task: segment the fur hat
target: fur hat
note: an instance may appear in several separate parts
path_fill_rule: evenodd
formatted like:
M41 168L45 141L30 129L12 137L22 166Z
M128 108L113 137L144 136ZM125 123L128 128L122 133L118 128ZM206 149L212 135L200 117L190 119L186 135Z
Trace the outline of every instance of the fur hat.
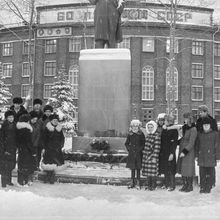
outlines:
M200 105L198 108L199 111L208 112L208 107L205 105Z
M49 116L49 120L52 121L54 119L60 120L59 119L59 115L55 114L53 114Z
M29 112L29 114L31 119L36 118L38 118L39 115L38 114L36 111L33 111Z
M4 115L5 117L5 119L10 116L14 116L16 114L11 110L7 110L9 111L6 111Z
M19 122L28 122L30 119L30 115L28 114L24 114L19 117Z
M206 124L210 124L211 126L212 120L212 119L208 117L204 117L202 120L202 125Z
M151 134L149 133L154 134L156 131L158 126L156 122L152 120L148 122L147 122L146 126L146 130L147 134ZM151 132L149 132L148 127L148 125L152 125L153 127L153 131Z
M38 104L42 105L42 100L37 98L35 100L34 98L33 105Z
M21 97L17 97L13 98L13 104L22 104L23 101Z
M48 110L52 112L53 112L53 107L50 105L45 105L43 109L44 112Z
M139 120L135 119L133 119L130 124L130 126L141 126L141 122Z

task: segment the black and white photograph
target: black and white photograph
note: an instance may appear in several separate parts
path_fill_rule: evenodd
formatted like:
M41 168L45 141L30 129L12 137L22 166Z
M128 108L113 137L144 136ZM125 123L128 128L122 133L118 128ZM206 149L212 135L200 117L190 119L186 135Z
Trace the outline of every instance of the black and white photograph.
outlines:
M220 220L220 20L220 0L0 0L0 220L173 220Z

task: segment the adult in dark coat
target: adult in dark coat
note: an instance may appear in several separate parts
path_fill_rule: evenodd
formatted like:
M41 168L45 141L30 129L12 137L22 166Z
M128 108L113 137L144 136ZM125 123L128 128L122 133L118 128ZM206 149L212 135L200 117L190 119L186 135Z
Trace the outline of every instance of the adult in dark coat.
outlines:
M19 119L19 121L16 126L17 126L17 135L18 155L18 182L20 185L24 185L28 184L33 173L35 169L36 153L33 146L32 139L32 134L33 130L31 126L28 122L30 121L30 115L28 114L23 114Z
M13 104L10 108L10 111L11 109L14 113L14 121L17 123L19 119L20 116L24 114L28 114L27 110L25 109L23 105L22 106L23 101L21 97L16 97L14 98L13 99Z
M12 177L11 175L12 171L15 167L16 163L16 152L17 148L16 139L16 125L14 121L14 112L10 110L9 110L5 112L5 120L2 125L1 132L1 159L1 177L2 187L6 187L6 185L13 185L12 181Z
M129 188L134 188L136 183L135 180L135 172L137 172L137 188L140 188L140 170L142 167L142 156L143 156L142 152L144 148L145 144L145 137L143 133L140 128L141 124L139 120L132 120L131 123L130 127L130 131L128 135L126 140L125 145L128 151L128 155L126 167L131 169L131 183L129 186Z
M44 142L45 152L43 157L42 166L43 170L47 172L47 177L46 181L48 181L52 184L54 183L55 179L55 171L59 168L57 167L62 167L64 163L63 152L62 154L62 149L64 145L64 137L62 129L62 125L59 122L59 116L55 114L54 114L49 117L50 121L46 125Z
M180 191L185 192L189 192L193 190L193 178L195 174L195 144L197 136L197 130L194 123L193 122L193 118L192 114L188 112L183 114L184 119L184 123L185 123L182 128L183 134L183 136L180 141L179 150L179 154L177 164L177 172L182 175L183 185Z
M159 157L159 174L164 174L165 178L165 187L169 190L167 191L171 191L175 190L175 184L176 164L176 151L178 139L178 133L177 129L170 129L172 130L163 129L161 135L161 145ZM165 117L165 125L168 126L172 126L174 123L174 117L169 115Z
M31 111L34 111L37 115L38 119L42 118L44 114L44 112L42 110L42 105L43 103L41 99L36 98L35 100L34 98L33 105L33 110Z
M116 43L120 43L122 41L121 20L121 15L124 8L124 1L122 0L89 0L91 4L95 4L96 5L94 13L95 36L95 47L98 48L104 48L104 47L106 43L109 48L114 48L116 47Z

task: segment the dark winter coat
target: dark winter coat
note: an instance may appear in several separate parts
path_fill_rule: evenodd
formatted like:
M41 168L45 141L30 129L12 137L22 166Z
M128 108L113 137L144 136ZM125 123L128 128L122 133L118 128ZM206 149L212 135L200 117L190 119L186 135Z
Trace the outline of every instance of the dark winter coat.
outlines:
M213 131L218 131L217 122L216 121L212 116L208 115L206 116L211 119L211 127ZM202 120L204 119L200 117L197 121L196 123L196 127L198 132L203 132L203 127Z
M17 134L18 154L18 169L20 172L24 172L31 173L36 169L36 154L35 150L33 146L32 139L32 131L33 131L29 123L23 122L18 122L16 126L17 126Z
M186 155L182 158L178 157L177 166L177 172L183 176L186 177L190 177L195 175L195 144L197 136L197 130L195 126L192 126L190 127L186 125L184 125L183 128L183 130L185 130L184 134L180 141L179 150L179 157L181 152L182 152Z
M2 173L7 170L7 171L11 171L15 168L16 162L16 152L17 148L16 137L16 126L15 122L11 123L8 121L6 119L2 125L1 132L1 151L0 155L1 161L1 173Z
M34 150L37 154L37 150L40 146L42 142L41 137L41 122L40 124L39 119L37 122L33 124L31 122L30 124L33 130L32 133L32 142L34 149Z
M196 155L198 158L198 165L204 167L212 167L216 166L216 160L219 160L220 158L220 147L218 143L218 133L215 131L211 131L207 133L203 132L198 134L196 142Z
M11 109L14 113L14 121L17 122L18 122L20 116L24 114L28 114L27 110L25 109L23 105L20 105L20 110L17 112L15 111L14 106L13 104L10 108L10 111Z
M117 10L118 4L118 0L89 0L91 3L96 5L94 13L95 36L95 40L104 40L108 41L111 45L113 45L122 41L121 20L121 14L123 10L124 6L124 4L122 4Z
M64 160L63 156L62 149L64 145L64 136L62 131L62 127L59 125L55 127L50 122L46 125L45 134L45 152L43 158L43 163L46 164L54 164L60 166L64 164Z
M154 132L156 133L151 134L147 134L146 139L145 146L143 152L142 171L143 176L157 176L158 174L159 159L160 145L161 140L160 139L160 135L158 131Z
M141 169L142 165L142 156L143 156L142 152L144 148L145 142L145 137L142 131L138 131L137 133L130 132L127 137L125 144L126 147L128 151L128 155L126 167L130 168L131 169Z
M178 131L175 129L168 130L164 129L163 128L161 135L161 145L159 157L159 174L164 174L170 172L175 175L176 171L176 152L178 137ZM168 161L170 154L173 154L174 157L172 161Z

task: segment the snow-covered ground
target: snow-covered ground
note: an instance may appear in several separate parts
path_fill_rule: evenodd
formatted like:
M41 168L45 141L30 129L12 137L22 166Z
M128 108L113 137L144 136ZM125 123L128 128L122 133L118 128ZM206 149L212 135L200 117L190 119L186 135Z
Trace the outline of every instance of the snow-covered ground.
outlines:
M183 219L197 219L201 220L206 219L220 219L220 166L217 167L217 185L210 194L199 194L199 187L195 186L193 192L187 193L182 193L178 191L179 186L174 192L169 192L161 189L151 192L143 190L138 191L134 189L128 190L126 186L87 185L81 184L72 184L56 183L53 185L36 182L27 188L15 186L4 189L0 189L0 220L15 219L20 219L24 220L28 219L49 219L54 220L61 219L65 220L70 219L95 220L115 219L120 220L165 219L174 220ZM16 183L16 179L12 180Z

